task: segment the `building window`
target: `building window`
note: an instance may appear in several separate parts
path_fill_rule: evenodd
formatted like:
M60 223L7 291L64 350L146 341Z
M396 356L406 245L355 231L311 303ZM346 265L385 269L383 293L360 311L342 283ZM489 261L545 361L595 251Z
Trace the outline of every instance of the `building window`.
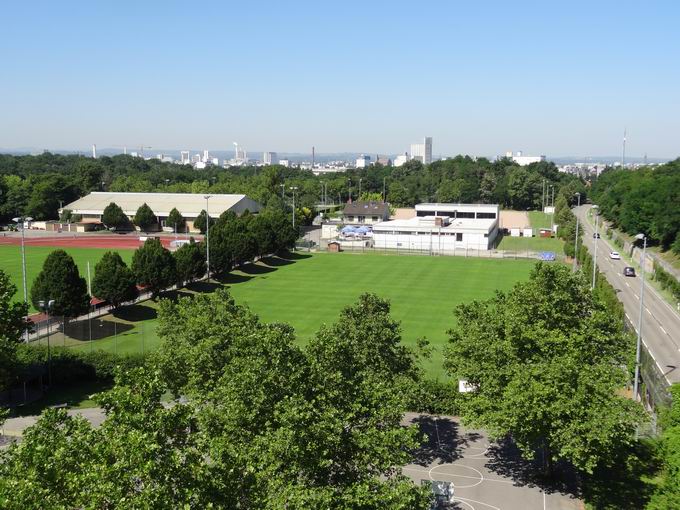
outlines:
M456 218L461 218L474 219L475 217L475 213L473 212L457 212L456 214Z
M354 217L353 215L349 215L348 217L347 215L347 221L352 222L354 221Z
M358 222L360 223L364 223L365 221L365 216L358 216Z
M461 233L456 233L456 241L462 241L463 239L463 234Z
M372 220L373 222L377 222L379 220L378 216L372 216Z
M496 217L496 213L480 212L478 213L477 214L477 219L495 219Z

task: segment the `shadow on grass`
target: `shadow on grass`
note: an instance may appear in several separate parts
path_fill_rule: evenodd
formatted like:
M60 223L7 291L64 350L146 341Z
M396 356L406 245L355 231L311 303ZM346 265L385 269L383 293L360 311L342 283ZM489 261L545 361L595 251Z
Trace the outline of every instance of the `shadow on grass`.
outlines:
M201 281L194 281L196 282L191 282L186 285L186 289L193 292L198 293L211 293L222 287L222 284L218 283Z
M112 313L113 316L119 319L131 322L145 321L155 319L157 316L157 309L141 304L135 304L116 309Z
M188 297L192 297L192 293L181 290L169 290L163 292L159 295L158 299L168 299L172 301L176 301L181 298Z
M224 285L231 285L245 282L250 280L254 277L250 276L230 273L225 274L221 274L213 278Z
M17 417L34 415L38 415L44 410L51 406L66 404L69 407L75 407L90 399L91 395L110 389L113 385L113 383L98 381L87 381L76 384L63 385L55 386L49 390L40 398L28 404L13 408L11 412L11 417Z
M71 322L65 327L65 335L75 340L81 341L98 340L122 334L135 328L133 325L114 321L92 318L89 323L87 319ZM55 345L59 345L59 339L55 336ZM39 341L40 344L47 344L44 338Z
M287 260L291 261L302 260L307 259L312 257L312 255L298 252L292 252L288 251L288 252L279 253L278 258Z
M249 275L254 275L270 273L276 271L277 267L271 267L267 265L252 263L248 263L250 264L245 264L238 268L240 271Z

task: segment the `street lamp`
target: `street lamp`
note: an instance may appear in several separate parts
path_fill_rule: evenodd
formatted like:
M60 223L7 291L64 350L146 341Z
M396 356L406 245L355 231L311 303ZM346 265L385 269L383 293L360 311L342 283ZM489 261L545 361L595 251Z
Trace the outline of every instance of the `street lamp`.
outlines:
M578 249L579 219L578 212L577 210L576 219L575 242L575 250L573 266L574 273L577 269ZM574 194L577 196L577 207L580 207L580 198L581 194L578 192Z
M383 194L382 192L383 198L383 203L387 202L386 201L386 176L384 176L383 179Z
M280 184L279 186L281 187L282 191L282 200L285 200L285 184Z
M351 203L352 196L351 193L351 179L348 179L348 191L349 197L348 202Z
M51 360L50 332L50 309L55 305L55 300L40 300L38 304L40 309L46 312L47 318L47 336L48 358L48 384L51 388L52 383Z
M647 238L644 234L640 233L635 238L643 241L643 248L640 266L641 266L641 279L640 302L636 348L636 355L635 372L634 387L633 391L635 400L639 399L638 398L641 349L642 325L643 312L644 306L643 302L644 298L645 280L645 262Z
M12 220L17 224L21 222L21 245L22 267L23 295L24 293L24 303L28 305L27 298L27 282L26 269L25 246L25 236L24 229L26 221L31 221L34 219L31 217L17 217ZM25 341L28 342L28 331L27 329ZM28 320L28 315L25 319Z
M292 186L288 189L292 190L293 194L293 224L292 222L293 228L295 228L295 216L296 212L295 207L295 191L299 188L296 186Z
M204 197L206 200L206 245L207 267L207 280L209 283L210 277L210 262L209 241L209 230L210 224L209 226L210 221L209 210L209 199L213 196L209 195L205 195Z
M360 178L359 181L359 187L358 200L361 200L361 192L362 182L363 178Z
M595 231L594 242L595 245L594 250L594 254L593 269L591 290L595 290L596 279L597 257L599 229L599 208L597 205L593 205L592 209L594 210L596 217Z

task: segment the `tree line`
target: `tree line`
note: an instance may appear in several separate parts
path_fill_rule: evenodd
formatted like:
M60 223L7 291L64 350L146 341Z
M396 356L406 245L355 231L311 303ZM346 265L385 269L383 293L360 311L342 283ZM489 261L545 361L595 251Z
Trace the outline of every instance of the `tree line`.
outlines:
M149 239L136 250L129 268L117 252L107 252L96 265L92 286L92 294L116 307L133 300L138 296L138 286L150 291L154 297L173 285L181 287L206 275L207 243L197 243L192 239L172 253L157 239ZM257 215L246 213L239 217L234 212L226 212L214 221L209 238L211 254L210 263L212 273L226 273L241 264L263 256L287 250L293 247L298 234L284 211L268 209ZM87 283L80 275L77 267L71 256L63 250L54 250L46 259L31 289L31 301L37 309L42 302L55 301L50 313L68 318L76 317L87 312L90 306Z
M634 171L613 168L605 171L594 181L592 188L592 198L598 205L603 216L616 227L631 235L643 233L654 243L659 245L664 250L672 249L676 253L680 254L680 158L656 167L645 167Z
M311 171L279 166L193 169L190 165L180 165L122 155L95 159L81 156L66 156L47 153L37 156L0 155L0 223L22 214L42 220L57 219L60 203L66 204L92 191L211 193L244 193L265 206L290 210L292 206L292 187L296 187L296 215L302 225L313 220L315 206L326 199L330 202L343 203L351 197L355 200L365 192L376 194L397 207L410 207L420 202L499 203L502 207L523 210L541 208L552 188L557 194L564 185L581 181L572 175L559 173L554 163L544 162L521 166L506 158L491 162L485 158L461 156L424 165L417 161L411 161L400 167L387 167L377 164L365 169L350 169L345 172L315 176Z

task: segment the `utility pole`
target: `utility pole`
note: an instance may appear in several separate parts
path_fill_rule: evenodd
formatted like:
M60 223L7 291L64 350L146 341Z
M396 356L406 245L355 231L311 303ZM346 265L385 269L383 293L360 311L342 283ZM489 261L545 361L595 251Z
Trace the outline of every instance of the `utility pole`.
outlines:
M383 194L382 192L383 198L383 203L387 202L386 201L386 178L384 175L383 180Z
M579 216L577 210L576 219L575 242L574 248L575 250L573 266L573 271L576 272L577 268L578 248L578 244L579 222ZM580 207L580 194L578 191L575 195L577 196L577 207Z
M599 239L598 240L599 232L599 209L597 205L594 205L592 209L595 211L596 217L595 232L594 241L595 245L594 250L594 254L593 269L591 290L595 289L596 282L597 260L598 243Z
M207 195L203 197L206 199L206 244L207 266L207 280L209 283L210 277L210 262L209 239L210 218L209 213L209 198L211 198L211 195Z
M622 168L625 168L625 164L626 144L626 128L624 128L623 140L622 155Z
M638 400L640 369L641 348L642 326L642 322L644 306L645 273L645 262L647 238L644 234L637 234L636 239L643 239L643 249L641 263L641 279L640 304L636 348L636 353L635 376L633 394L635 400Z
M293 224L292 222L293 228L295 228L295 216L296 212L295 203L295 191L299 188L296 186L292 186L288 189L292 190L293 196Z

